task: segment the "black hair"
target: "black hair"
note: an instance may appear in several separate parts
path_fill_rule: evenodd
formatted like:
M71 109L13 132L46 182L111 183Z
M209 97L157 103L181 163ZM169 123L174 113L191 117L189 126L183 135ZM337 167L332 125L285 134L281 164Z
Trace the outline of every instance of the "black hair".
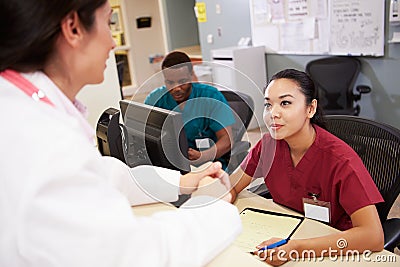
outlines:
M190 73L192 72L193 68L191 61L188 55L183 52L178 51L174 51L165 56L164 60L163 58L162 66L161 64L162 69L171 68L179 68L185 66L189 67L188 68Z
M41 70L50 56L53 52L56 40L61 31L61 22L70 13L76 11L81 23L85 29L89 31L93 26L95 18L95 11L104 4L108 0L14 0L10 1L6 0L0 0L0 33L1 37L0 44L0 71L7 69L13 69L17 71L25 72Z
M302 92L306 99L306 105L310 105L313 99L318 100L318 92L313 81L309 75L305 72L294 69L285 69L273 75L269 82L270 84L273 80L282 79L289 79L293 81L300 87L300 91ZM325 129L326 129L326 123L323 114L322 108L318 104L316 111L314 115L311 119L311 123L315 124Z

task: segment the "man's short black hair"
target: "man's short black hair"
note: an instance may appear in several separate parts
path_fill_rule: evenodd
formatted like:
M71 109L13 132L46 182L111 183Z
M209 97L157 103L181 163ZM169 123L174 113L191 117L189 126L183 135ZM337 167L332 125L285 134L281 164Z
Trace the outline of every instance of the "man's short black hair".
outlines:
M165 57L161 65L162 69L171 68L175 67L178 68L185 66L187 66L189 70L189 72L192 72L193 68L191 61L189 57L186 53L178 51L174 51L165 56Z

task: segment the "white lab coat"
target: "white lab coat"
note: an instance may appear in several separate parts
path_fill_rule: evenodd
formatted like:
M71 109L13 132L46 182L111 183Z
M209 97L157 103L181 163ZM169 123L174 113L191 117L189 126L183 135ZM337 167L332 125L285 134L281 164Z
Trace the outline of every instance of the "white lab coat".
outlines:
M217 201L200 208L181 208L175 211L157 213L151 217L138 217L133 214L131 205L158 201L142 191L137 181L141 180L149 184L165 183L178 185L180 174L175 171L148 166L135 169L132 176L126 166L114 158L102 157L90 141L94 132L79 113L49 78L39 72L24 76L45 92L56 107L35 101L0 76L0 106L1 116L0 149L0 267L26 266L51 267L58 266L78 267L125 266L200 266L205 264L230 244L242 229L236 207L222 201ZM174 201L178 195L178 186L159 187L154 192L159 200ZM207 201L206 196L190 199L191 204Z

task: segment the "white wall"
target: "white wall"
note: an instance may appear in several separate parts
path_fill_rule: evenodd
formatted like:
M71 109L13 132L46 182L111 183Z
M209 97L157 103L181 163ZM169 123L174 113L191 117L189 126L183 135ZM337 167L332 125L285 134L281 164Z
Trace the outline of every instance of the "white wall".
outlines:
M92 127L96 129L97 122L100 116L106 108L113 107L119 109L119 102L121 98L118 79L115 57L112 51L107 62L107 67L104 75L105 79L101 84L93 85L88 85L83 88L77 95L77 99L82 102L87 106L89 113L88 120Z

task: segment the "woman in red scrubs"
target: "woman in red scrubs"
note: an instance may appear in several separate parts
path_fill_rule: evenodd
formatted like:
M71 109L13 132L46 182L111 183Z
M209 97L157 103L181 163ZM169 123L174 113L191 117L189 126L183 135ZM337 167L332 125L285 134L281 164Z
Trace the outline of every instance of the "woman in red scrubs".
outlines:
M330 207L326 213L331 215L326 220L331 226L343 231L336 234L322 237L289 241L274 250L284 250L288 256L291 251L297 251L300 256L303 250L314 250L317 256L329 248L337 249L337 241L344 238L347 242L347 246L344 250L357 250L361 252L366 250L379 251L383 249L384 236L378 214L374 204L384 201L383 200L374 182L356 152L344 142L324 129L324 122L321 111L317 103L317 93L313 82L309 76L304 72L292 69L286 69L275 74L272 78L265 91L265 100L264 121L270 133L264 135L248 155L236 172L231 175L233 202L238 193L251 183L253 178L263 177L266 185L272 196L274 201L302 213L305 201L314 200L319 204L328 202ZM283 264L290 257L271 257L267 252L257 253L269 263L275 265ZM263 242L255 249L259 249L279 240L272 239Z

